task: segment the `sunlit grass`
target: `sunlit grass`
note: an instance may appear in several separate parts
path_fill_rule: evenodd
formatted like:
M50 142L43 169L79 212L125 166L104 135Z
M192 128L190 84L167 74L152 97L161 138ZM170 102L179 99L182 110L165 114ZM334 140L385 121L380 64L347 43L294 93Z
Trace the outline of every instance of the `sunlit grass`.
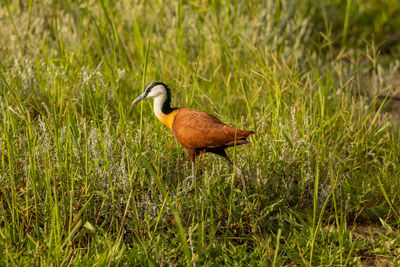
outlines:
M0 10L0 234L0 256L3 265L104 265L108 264L177 265L246 264L261 265L358 265L368 263L398 262L400 253L399 227L400 145L397 121L387 112L389 95L399 64L396 60L388 67L380 66L379 53L372 40L359 50L334 49L329 31L320 33L323 41L315 42L312 17L316 9L293 1L268 1L264 4L223 1L178 2L88 1L82 3L41 1L13 2L3 1ZM189 158L168 129L154 117L150 100L134 107L130 104L148 83L158 80L172 86L172 105L198 108L214 115L230 125L255 131L248 145L230 149L228 153L244 171L250 188L248 198L242 193L240 184L224 160L213 155L204 155L198 162L197 189L181 195L184 180L192 173Z

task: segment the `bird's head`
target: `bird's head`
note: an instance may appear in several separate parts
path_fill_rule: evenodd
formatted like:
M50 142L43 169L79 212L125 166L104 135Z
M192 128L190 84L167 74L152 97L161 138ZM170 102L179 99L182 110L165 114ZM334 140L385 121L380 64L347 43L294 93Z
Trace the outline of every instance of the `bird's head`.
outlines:
M170 91L169 86L161 82L153 82L147 86L143 94L142 94L135 99L132 104L135 104L144 99L150 98L155 99L159 97L165 98L166 100L170 100Z

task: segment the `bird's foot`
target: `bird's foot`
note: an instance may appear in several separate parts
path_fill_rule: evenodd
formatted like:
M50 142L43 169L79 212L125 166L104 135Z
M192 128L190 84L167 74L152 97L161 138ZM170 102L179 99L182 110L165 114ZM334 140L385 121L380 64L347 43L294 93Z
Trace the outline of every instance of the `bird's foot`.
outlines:
M194 177L195 176L192 175L188 176L188 177L184 179L183 184L184 185L186 185L190 183L191 181L191 184L194 184L195 180L194 182Z
M186 178L185 178L180 189L178 189L178 195L184 195L191 192L195 189L195 184L193 180L193 176L192 175Z
M183 196L187 194L188 193L192 193L190 192L194 191L195 187L193 186L191 186L186 188L184 187L183 186L182 190L178 190L178 191L177 195L179 196Z

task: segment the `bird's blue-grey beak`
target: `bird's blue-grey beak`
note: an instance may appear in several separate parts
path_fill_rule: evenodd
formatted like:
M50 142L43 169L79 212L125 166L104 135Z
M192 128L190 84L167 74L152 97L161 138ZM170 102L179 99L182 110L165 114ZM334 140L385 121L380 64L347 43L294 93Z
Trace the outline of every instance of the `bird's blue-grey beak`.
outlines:
M134 105L140 101L146 98L146 94L144 93L142 94L135 99L132 103L132 105Z

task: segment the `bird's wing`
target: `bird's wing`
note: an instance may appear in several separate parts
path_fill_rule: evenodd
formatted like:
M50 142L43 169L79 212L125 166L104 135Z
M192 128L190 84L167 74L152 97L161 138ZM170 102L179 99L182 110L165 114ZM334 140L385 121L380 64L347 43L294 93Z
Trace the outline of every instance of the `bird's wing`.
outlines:
M250 134L248 131L242 131L231 127L223 123L215 117L204 112L188 108L180 108L178 111L173 124L172 130L177 140L185 147L196 149L197 148L209 148L232 145L239 140L246 137Z

